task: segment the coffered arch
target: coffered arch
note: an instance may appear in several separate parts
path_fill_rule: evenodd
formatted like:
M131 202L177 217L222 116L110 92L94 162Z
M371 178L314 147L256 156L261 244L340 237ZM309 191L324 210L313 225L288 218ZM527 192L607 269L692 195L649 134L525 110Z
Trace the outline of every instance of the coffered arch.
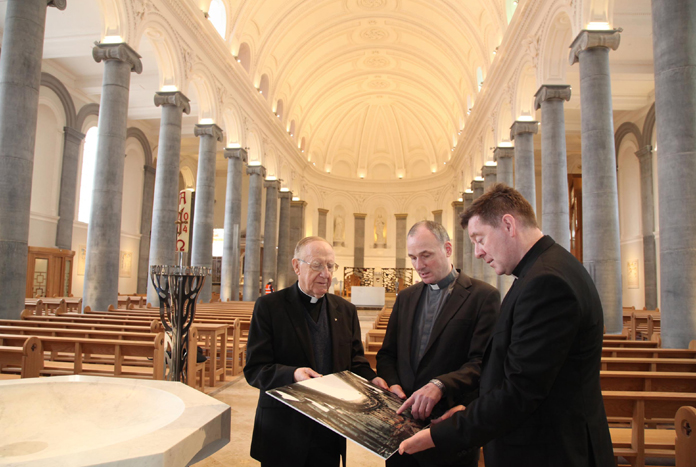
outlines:
M175 39L175 35L165 18L156 13L149 13L139 27L134 38L133 45L138 50L144 36L148 39L155 51L155 55L159 76L158 90L181 90L186 88L182 59L183 55L180 51Z

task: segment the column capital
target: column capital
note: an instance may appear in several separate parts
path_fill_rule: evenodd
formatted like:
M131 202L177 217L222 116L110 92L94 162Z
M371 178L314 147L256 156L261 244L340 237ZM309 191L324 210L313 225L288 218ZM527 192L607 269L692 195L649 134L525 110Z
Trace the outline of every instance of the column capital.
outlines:
M395 216L396 220L406 220L408 216L408 213L396 213Z
M530 133L533 134L538 134L538 121L518 121L520 120L514 122L510 128L510 134L511 140L514 140L517 135Z
M259 175L263 177L265 177L266 173L266 168L260 165L256 165L254 166L247 166L246 174L251 175Z
M47 0L47 6L56 8L61 11L65 10L67 5L67 0Z
M645 162L652 162L653 147L651 145L647 145L635 152L635 154L641 164Z
M535 110L539 110L542 103L548 100L562 100L569 101L571 97L571 85L542 85L535 94L535 99L534 104Z
M236 158L240 160L245 163L247 162L247 151L242 148L225 148L223 152L224 157L228 159Z
M223 137L223 131L220 127L213 123L211 124L196 124L194 127L194 136L198 137L201 136L211 136L215 138L218 142L222 141Z
M498 162L500 158L501 159L512 159L514 156L514 147L496 147L494 150L494 161Z
M299 201L291 201L291 207L300 207L304 208L308 204L307 202L302 200L297 200Z
M569 62L571 66L579 61L579 54L591 48L603 47L616 51L620 43L620 34L623 29L614 29L612 30L582 30L574 40L570 47Z
M497 166L484 165L481 170L482 176L485 178L492 175L497 175Z
M136 52L126 43L106 44L98 42L95 42L95 46L92 51L93 58L98 63L102 61L115 60L125 62L131 65L131 71L134 71L139 74L142 72L142 67L141 56Z
M147 173L155 174L156 170L155 168L149 165L144 165L144 171L147 175Z
M290 191L280 191L279 194L279 198L282 199L292 199L292 192Z
M353 213L355 219L365 219L367 215L366 213Z
M462 201L453 201L451 204L453 208L457 209L458 208L462 208L462 210L464 206L464 202Z
M327 209L321 208L317 208L317 210L320 215L323 214L328 214L329 210Z
M86 136L86 135L73 128L66 126L64 129L65 138L70 139L78 143L80 143Z
M467 192L465 191L462 195L463 202L467 204L470 204L473 200L473 192Z
M443 210L441 209L439 210L434 210L433 209L432 214L435 215L439 213L441 213L439 214L443 213Z
M471 190L475 192L476 189L481 189L482 191L484 182L483 180L472 180L470 185L471 189Z
M264 188L274 188L277 190L281 189L280 188L280 181L278 180L264 180L264 185L263 183Z
M185 114L190 114L190 101L183 93L179 91L167 92L160 91L155 93L154 102L156 107L167 105L175 106L181 108Z

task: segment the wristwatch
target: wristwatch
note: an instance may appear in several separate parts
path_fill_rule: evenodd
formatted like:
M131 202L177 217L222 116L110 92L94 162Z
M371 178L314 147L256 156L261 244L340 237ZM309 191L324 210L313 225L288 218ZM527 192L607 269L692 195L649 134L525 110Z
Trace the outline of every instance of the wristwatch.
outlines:
M445 394L446 388L445 386L440 380L436 379L432 379L428 382L433 384L439 389L440 389L443 395Z

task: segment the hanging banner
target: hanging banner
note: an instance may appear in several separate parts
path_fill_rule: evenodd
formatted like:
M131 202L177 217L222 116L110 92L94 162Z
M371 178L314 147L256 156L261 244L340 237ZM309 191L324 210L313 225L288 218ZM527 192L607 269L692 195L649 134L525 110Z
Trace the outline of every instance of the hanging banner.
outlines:
M176 221L177 231L176 251L181 252L190 252L190 246L191 232L193 217L193 213L194 191L191 189L186 189L179 192L178 216Z

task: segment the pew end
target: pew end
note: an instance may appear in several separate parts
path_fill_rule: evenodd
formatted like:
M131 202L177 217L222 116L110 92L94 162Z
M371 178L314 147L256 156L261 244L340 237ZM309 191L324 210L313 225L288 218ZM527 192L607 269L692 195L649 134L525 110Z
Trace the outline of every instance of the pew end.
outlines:
M684 406L677 411L675 419L676 439L676 467L696 467L696 408L689 406Z

